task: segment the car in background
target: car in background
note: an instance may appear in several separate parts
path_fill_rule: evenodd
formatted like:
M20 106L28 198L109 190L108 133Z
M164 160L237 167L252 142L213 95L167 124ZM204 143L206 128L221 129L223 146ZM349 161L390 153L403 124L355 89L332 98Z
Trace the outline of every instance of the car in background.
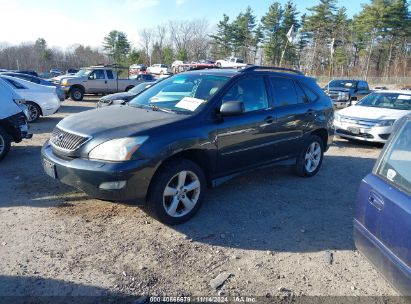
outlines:
M73 75L77 73L79 70L80 69L70 68L66 70L66 75L69 74Z
M90 66L92 67L83 68L77 73L73 75L65 75L53 78L52 81L56 84L60 84L62 87L67 97L70 96L72 100L77 101L83 100L85 94L109 94L128 91L138 84L143 81L128 78L129 76L127 72L128 68L108 66ZM123 74L126 78L121 78Z
M19 143L24 139L28 139L32 137L28 130L27 115L28 115L27 108L24 104L24 100L13 90L8 82L0 78L0 161L4 159L9 152L11 147L11 142Z
M216 186L242 173L272 165L282 165L293 166L297 175L304 177L312 177L320 171L324 153L332 142L333 134L332 124L333 110L331 101L312 78L307 77L295 70L253 66L242 70L230 69L215 69L195 71L178 74L165 79L140 93L125 106L119 105L92 110L72 115L60 121L42 149L42 160L44 171L53 178L82 190L91 196L106 200L145 205L147 212L166 224L179 224L191 218L201 206L207 186Z
M216 66L220 68L243 68L247 66L246 62L245 64L244 61L245 60L235 57L228 57L222 60L217 60L215 63Z
M117 104L125 104L131 100L141 92L147 88L153 85L157 81L153 81L149 82L144 82L137 85L133 88L127 92L118 93L107 95L101 98L100 99L95 107L99 108L111 105Z
M389 90L389 88L385 86L376 86L375 88L374 86L374 91L377 90Z
M335 108L339 109L347 107L352 105L367 95L371 93L371 91L367 82L363 80L342 80L336 79L329 82L323 89L325 92L332 100Z
M146 74L147 72L147 67L143 64L134 64L129 67L129 74L130 78L134 77L136 75L142 74Z
M148 82L151 81L156 81L156 78L151 74L137 74L129 77L131 78L129 79L144 81Z
M399 118L411 113L411 92L398 90L385 91L376 91L368 95L355 105L341 110L334 114L334 120L335 134L343 138L367 141L381 143L385 143L390 135L394 124Z
M22 79L18 79L15 77L0 75L0 78L9 84L12 89L20 96L25 100L24 102L28 109L28 122L34 122L38 120L42 116L47 116L51 115L55 113L59 110L60 106L60 100L57 94L56 87L52 86L45 86L33 83Z
M37 77L39 77L38 73L32 70L14 70L16 71L12 71L12 72L25 74L30 75Z
M52 77L54 77L58 76L63 75L63 72L58 69L51 69L49 72Z
M167 65L163 64L154 64L147 68L147 72L151 74L162 75L166 75L170 73L169 68Z
M394 132L382 152L374 167L373 171L364 178L361 184L356 200L354 222L354 239L356 247L403 296L411 296L411 116L407 115L396 123Z
M0 73L0 75L4 75L18 78L35 83L40 85L49 86L55 86L57 94L61 102L65 100L65 94L63 90L60 85L57 85L50 81L42 78L26 74L17 73L13 72L2 72L4 73Z

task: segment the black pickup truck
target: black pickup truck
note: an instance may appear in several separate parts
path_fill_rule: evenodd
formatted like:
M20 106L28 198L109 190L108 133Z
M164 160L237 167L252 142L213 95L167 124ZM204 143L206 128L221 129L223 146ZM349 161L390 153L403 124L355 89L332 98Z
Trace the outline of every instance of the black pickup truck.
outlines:
M335 108L344 108L353 104L354 104L362 98L372 92L371 91L367 82L362 80L344 80L336 79L329 82L323 89L325 92L332 100Z

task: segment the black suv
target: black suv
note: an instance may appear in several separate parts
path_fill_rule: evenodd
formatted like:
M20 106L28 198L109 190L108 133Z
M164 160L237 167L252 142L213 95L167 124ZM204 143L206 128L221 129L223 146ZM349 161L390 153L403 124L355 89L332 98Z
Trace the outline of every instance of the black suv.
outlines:
M79 113L63 119L55 128L50 139L42 149L42 160L44 169L47 174L69 185L75 186L93 197L105 200L145 205L147 212L166 224L178 224L191 218L200 207L207 187L213 187L243 172L273 164L293 165L297 174L304 177L314 176L320 169L324 152L332 141L333 106L330 100L312 78L306 77L298 71L271 67L250 66L242 70L215 69L181 73L158 83L139 94L126 105L113 106Z

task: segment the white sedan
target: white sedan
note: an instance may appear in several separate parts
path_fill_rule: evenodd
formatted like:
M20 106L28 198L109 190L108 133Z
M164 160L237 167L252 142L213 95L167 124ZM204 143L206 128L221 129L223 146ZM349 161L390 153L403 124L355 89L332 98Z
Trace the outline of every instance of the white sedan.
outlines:
M388 90L386 91L377 91L372 93L365 97L355 105L346 108L339 111L334 114L334 119L335 135L345 138L374 142L385 143L392 131L394 123L400 118L411 113L411 92L403 90Z
M165 75L169 73L168 68L168 66L163 64L153 64L153 65L147 68L147 72L151 73L149 74Z
M37 84L21 79L13 77L1 75L0 78L2 80L14 91L24 99L26 104L28 108L28 121L33 122L37 120L40 116L48 116L53 114L57 112L60 107L60 100L57 94L56 87L54 86L46 86Z

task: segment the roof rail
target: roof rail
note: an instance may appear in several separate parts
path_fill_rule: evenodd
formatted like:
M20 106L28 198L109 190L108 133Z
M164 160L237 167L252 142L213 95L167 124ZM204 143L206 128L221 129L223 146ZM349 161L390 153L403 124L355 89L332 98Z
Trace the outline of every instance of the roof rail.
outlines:
M286 68L271 66L264 66L250 65L252 66L248 66L240 70L241 73L248 72L258 70L275 70L279 71L290 72L300 75L305 75L302 72L294 69Z

